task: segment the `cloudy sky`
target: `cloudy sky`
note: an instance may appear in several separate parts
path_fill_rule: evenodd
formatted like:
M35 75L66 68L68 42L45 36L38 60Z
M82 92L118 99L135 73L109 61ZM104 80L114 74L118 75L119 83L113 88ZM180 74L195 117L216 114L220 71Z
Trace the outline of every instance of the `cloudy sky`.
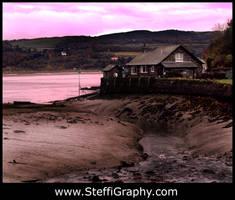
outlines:
M161 30L174 29L190 31L211 31L215 24L222 24L232 17L232 3L113 3L30 3L3 3L3 40L30 38L45 37L83 35L88 35L93 36L118 32L124 32L134 30L146 30L157 31Z

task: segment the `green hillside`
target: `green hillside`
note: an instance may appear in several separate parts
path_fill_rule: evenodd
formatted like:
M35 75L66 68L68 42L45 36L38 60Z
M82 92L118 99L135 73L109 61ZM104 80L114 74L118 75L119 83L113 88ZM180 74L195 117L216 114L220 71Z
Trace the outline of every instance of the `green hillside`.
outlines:
M88 36L71 36L47 38L25 39L19 40L3 41L3 67L4 71L18 70L19 71L24 69L39 70L58 70L71 69L79 67L82 69L100 69L113 62L110 57L117 56L119 57L118 63L124 64L140 53L153 49L160 45L178 44L182 44L197 56L202 57L203 53L210 43L213 37L213 32L200 32L186 31L170 30L154 32L142 30L110 34L92 37ZM68 56L62 56L60 51L65 51Z

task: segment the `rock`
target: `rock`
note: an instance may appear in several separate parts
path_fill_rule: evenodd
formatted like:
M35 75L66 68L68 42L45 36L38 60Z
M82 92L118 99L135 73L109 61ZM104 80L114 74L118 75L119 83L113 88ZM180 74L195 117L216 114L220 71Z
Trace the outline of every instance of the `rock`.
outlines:
M34 183L39 181L39 179L33 179L31 180L27 180L21 182L28 183Z
M189 160L189 157L187 156L183 156L183 160Z
M117 173L113 173L112 176L112 177L116 179L120 177L119 176Z
M224 172L220 172L219 174L218 172L218 176L221 178L224 178L226 176Z
M93 164L91 165L96 165L96 161L93 161L89 163Z
M141 157L145 160L150 156L146 153L144 153Z
M211 174L215 174L215 172L211 169L203 169L202 173L203 172L204 173Z
M159 157L161 159L166 159L166 156L164 154L160 154Z
M68 127L62 126L61 126L58 128L65 129Z
M14 130L14 133L25 133L25 131L19 130Z
M230 123L223 127L224 128L229 128L233 126L233 122L230 122Z
M178 113L176 117L179 118L180 118L184 115L182 113Z
M129 163L125 162L126 161L121 161L120 164L121 167L130 167L134 166L134 163L133 162Z
M144 172L149 175L153 175L154 173L155 172L151 170L149 171Z
M225 164L228 166L232 166L232 162L226 162Z
M213 181L208 182L210 183L219 183L217 181L213 180Z
M14 160L7 163L12 163L16 164L17 163L16 160Z
M98 177L100 176L94 175L92 178L92 182L100 182L102 180Z
M125 183L121 180L117 180L117 181L114 182L116 183Z
M118 119L118 123L122 124L124 126L128 126L126 124L119 120Z
M184 168L187 166L183 164L179 164L179 167Z
M77 123L76 119L67 119L67 123Z
M113 180L113 178L108 176L102 176L102 181L107 182L112 182Z
M51 116L50 115L48 119L50 120L54 120L52 121L56 120L57 117L52 115Z
M135 115L131 115L130 118L130 119L134 119L137 120L139 118Z
M136 171L134 171L133 174L135 176L141 176L141 173Z

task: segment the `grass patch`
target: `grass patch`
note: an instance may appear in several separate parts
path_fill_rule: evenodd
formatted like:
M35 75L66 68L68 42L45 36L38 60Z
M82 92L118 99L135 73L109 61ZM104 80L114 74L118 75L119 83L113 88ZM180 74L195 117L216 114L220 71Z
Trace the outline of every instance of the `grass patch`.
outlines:
M173 78L173 77L171 78L161 78L158 80L167 80L178 81L182 81L190 83L190 82L193 83L197 83L197 82L199 83L212 84L210 83L215 84L220 84L224 85L224 84L228 85L232 85L232 79L219 79L221 80L217 79L198 79L182 78L175 78L177 77Z
M132 57L136 56L140 54L140 52L113 52L115 56L128 56Z
M232 79L223 79L219 80L213 80L219 83L225 84L229 84L232 85Z
M11 44L14 46L18 45L19 47L34 48L40 48L38 49L45 48L55 48L58 43L63 40L63 38L55 37L53 38L42 38L30 39L26 40L28 39L17 40L11 41Z

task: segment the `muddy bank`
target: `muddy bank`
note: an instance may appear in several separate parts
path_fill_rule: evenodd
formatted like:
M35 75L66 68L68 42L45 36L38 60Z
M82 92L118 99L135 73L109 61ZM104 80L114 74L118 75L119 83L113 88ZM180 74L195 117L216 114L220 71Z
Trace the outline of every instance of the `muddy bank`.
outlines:
M143 160L138 163L129 163L123 162L117 167L112 168L94 169L76 172L46 180L45 182L52 183L56 182L69 183L74 183L81 182L88 183L103 182L101 183L110 182L135 183L214 183L232 183L232 169L230 164L226 162L231 159L231 152L221 157L211 156L194 156L184 147L184 143L180 138L171 136L167 137L158 136L149 134L143 137L140 141L144 148Z
M92 168L114 167L119 165L121 161L127 161L136 162L140 161L140 154L138 141L141 133L135 126L126 122L121 123L115 119L107 117L100 117L88 111L75 112L77 110L66 112L55 111L49 111L31 112L27 109L27 113L22 113L7 115L3 116L3 182L36 182L76 171Z
M67 117L72 121L77 119L74 113L88 116L83 116L83 137L80 137L74 133L81 128L80 122L72 129L64 129L60 133L62 137L58 137L58 142L63 143L63 138L69 134L68 141L64 147L63 152L69 147L71 140L76 143L79 137L82 144L79 150L76 146L63 157L57 157L64 166L63 170L58 169L57 173L42 177L38 182L232 182L232 107L231 103L221 102L211 98L205 97L197 97L170 95L130 95L128 96L109 96L77 101L74 99L68 102L58 102L54 111L58 114L66 113ZM92 117L93 124L96 121L103 124L99 129L87 120ZM103 149L100 155L96 154L96 146ZM8 122L15 124L12 117L8 118L4 117ZM50 163L54 163L56 160L46 160L45 167ZM59 153L55 149L51 152L51 156L60 154ZM55 131L55 127L51 126L47 134ZM25 150L21 152L22 159L28 150ZM86 142L90 140L95 140L89 146ZM102 143L103 140L109 140L110 144ZM109 157L102 158L103 154L109 154ZM97 140L98 135L101 135L103 139ZM139 144L142 146L142 154L140 153ZM5 159L4 165L10 166L6 162L9 159ZM53 123L57 125L58 121L58 117ZM31 114L31 120L37 114ZM108 130L103 127L108 127L108 123L111 123ZM38 132L40 125L34 129ZM66 127L66 123L58 125ZM29 173L27 179L32 178ZM42 126L41 133L45 130ZM25 170L22 166L21 173ZM5 177L10 176L6 172ZM50 138L54 139L53 133ZM44 122L48 124L47 118ZM7 155L8 150L3 153ZM85 133L90 130L90 134ZM10 158L14 160L14 155ZM33 161L37 164L37 159ZM67 170L70 166L74 167ZM71 158L66 160L67 156ZM80 157L84 158L78 161ZM94 151L89 152L92 148ZM75 152L77 156L73 156ZM16 166L13 162L12 166ZM82 165L87 167L82 168ZM113 144L115 148L113 151Z

